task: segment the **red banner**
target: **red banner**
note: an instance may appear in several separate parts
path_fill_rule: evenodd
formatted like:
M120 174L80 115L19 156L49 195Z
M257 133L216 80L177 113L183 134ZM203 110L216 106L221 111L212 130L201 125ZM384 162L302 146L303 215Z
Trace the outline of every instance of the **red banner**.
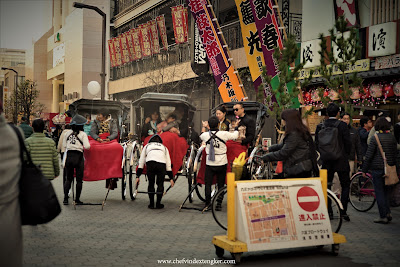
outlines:
M115 51L113 43L113 39L111 39L107 41L108 43L109 52L110 56L110 63L111 67L116 67L116 58Z
M163 44L163 48L164 50L168 50L168 46L166 30L165 21L164 15L161 15L156 18L157 23L161 38L161 40Z
M159 37L158 36L157 24L156 20L153 20L149 21L149 28L151 33L152 45L153 54L157 54L160 53Z
M130 61L132 61L136 60L136 54L134 48L132 32L133 32L133 29L132 29L126 33L126 37L128 48L130 59Z
M113 43L115 51L116 61L116 66L118 66L122 65L122 54L119 37L115 37L114 39L113 37Z
M187 36L186 27L184 11L184 7L181 5L175 7L171 7L172 11L171 11L173 23L174 32L175 40L176 44L184 43L188 40L186 40L185 36Z
M128 46L127 44L126 33L124 33L119 36L120 42L122 53L122 64L130 62L130 58Z
M132 37L135 54L135 60L138 60L142 58L142 51L141 46L142 48L141 41L141 36L139 26L138 28L132 29Z
M150 56L152 55L151 46L150 33L149 35L148 24L146 23L144 24L142 24L138 27L140 31L141 40L140 44L141 42L142 55L143 57Z

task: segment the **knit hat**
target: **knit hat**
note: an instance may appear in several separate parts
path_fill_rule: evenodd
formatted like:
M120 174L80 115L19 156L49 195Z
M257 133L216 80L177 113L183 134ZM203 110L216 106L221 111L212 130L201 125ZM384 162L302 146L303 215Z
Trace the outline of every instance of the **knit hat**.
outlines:
M156 134L154 135L150 138L148 142L150 143L151 142L157 142L162 144L163 142L160 136L161 135Z
M84 117L78 114L76 114L72 119L70 125L85 125L87 123L87 119Z

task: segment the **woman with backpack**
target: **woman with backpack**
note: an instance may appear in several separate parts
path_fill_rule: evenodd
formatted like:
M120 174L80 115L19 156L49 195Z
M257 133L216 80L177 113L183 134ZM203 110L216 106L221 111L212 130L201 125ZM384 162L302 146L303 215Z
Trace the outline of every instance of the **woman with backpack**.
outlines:
M373 222L377 223L386 224L392 220L389 202L389 187L385 185L385 180L384 176L385 172L385 165L379 146L378 139L381 145L387 161L387 164L391 166L396 165L396 156L397 152L396 145L397 143L395 137L390 132L391 125L386 118L382 117L376 121L375 126L376 134L369 144L367 152L365 157L365 161L362 169L364 178L366 173L368 172L372 175L375 193L380 217ZM399 169L397 165L397 172Z
M295 109L289 109L283 111L281 115L283 127L285 125L285 136L282 143L268 147L268 153L262 157L263 162L278 161L283 161L283 172L285 178L305 178L319 175L315 146L308 128L304 125L301 119L300 112Z
M74 172L76 175L76 189L75 204L82 204L80 197L82 189L83 178L84 172L84 162L83 149L90 149L90 145L87 134L84 131L84 126L87 121L83 116L76 114L72 119L70 125L73 128L65 133L65 137L63 141L63 147L65 148L65 152L63 162L65 162L66 180L64 186L64 199L63 204L68 206L68 193L70 189L72 182L74 178Z

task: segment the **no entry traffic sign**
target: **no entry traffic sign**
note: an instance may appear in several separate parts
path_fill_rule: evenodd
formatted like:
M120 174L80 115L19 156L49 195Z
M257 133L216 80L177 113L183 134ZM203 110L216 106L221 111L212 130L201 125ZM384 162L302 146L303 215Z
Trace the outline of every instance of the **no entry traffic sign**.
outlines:
M300 207L304 210L308 212L312 212L319 208L320 203L320 199L317 193L313 188L305 186L305 187L300 188L300 189L297 194L297 201Z

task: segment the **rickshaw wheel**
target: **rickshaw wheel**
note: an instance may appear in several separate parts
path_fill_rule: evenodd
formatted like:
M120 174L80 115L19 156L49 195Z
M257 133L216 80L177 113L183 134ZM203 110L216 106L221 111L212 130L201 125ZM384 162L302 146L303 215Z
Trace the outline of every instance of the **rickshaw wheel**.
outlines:
M125 159L125 160L122 171L121 188L121 194L122 200L125 200L126 196L126 189L127 175L129 174L130 170L129 165L129 161Z
M130 167L129 182L129 186L130 190L129 189L131 200L135 200L137 196L137 188L136 179L134 182L133 173L133 167L136 170L140 156L139 151L136 146L133 154L134 158L133 161L133 165L131 166Z

